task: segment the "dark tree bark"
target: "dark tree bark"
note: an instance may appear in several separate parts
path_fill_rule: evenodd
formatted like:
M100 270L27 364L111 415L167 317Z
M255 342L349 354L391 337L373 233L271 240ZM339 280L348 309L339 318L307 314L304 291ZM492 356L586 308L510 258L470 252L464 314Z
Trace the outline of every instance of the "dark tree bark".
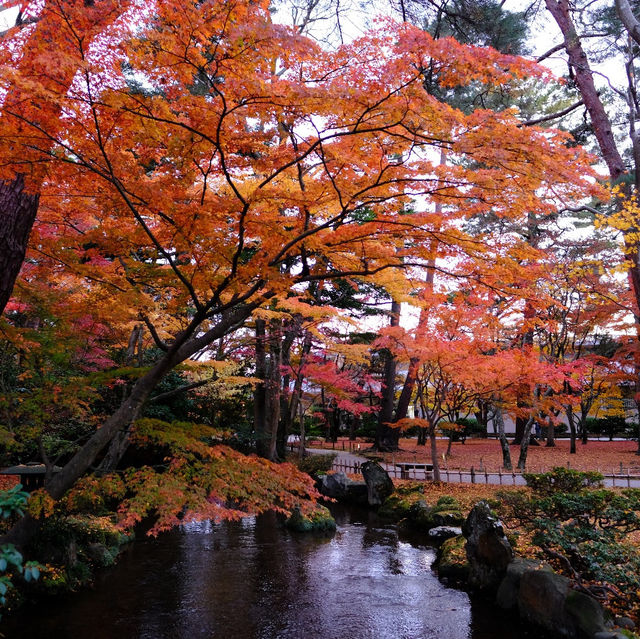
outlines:
M495 405L493 419L495 428L497 432L501 448L503 461L503 468L506 470L512 470L512 464L509 443L506 436L503 415L501 407Z
M25 257L29 236L38 211L39 195L26 192L23 175L19 175L12 181L0 182L0 313L2 313L11 296L15 282Z
M576 454L577 451L576 446L576 440L577 436L575 420L575 415L573 411L573 407L569 404L566 408L567 421L568 421L570 433L570 454Z
M374 447L380 451L393 451L398 450L399 434L398 429L393 428L389 425L393 420L393 412L395 400L396 365L396 359L390 351L387 351L385 355L382 396L377 429ZM390 316L390 326L395 327L399 326L400 307L400 303L392 301Z
M266 324L264 320L260 319L256 319L255 324L255 377L261 381L256 387L254 391L254 431L256 439L256 450L258 454L263 457L268 457L268 444L266 430L266 422L265 418L266 410L266 378L267 374L265 341L266 339Z
M522 442L520 445L520 452L517 465L517 469L525 471L526 465L528 450L531 440L531 433L536 419L532 416L527 419L525 424Z

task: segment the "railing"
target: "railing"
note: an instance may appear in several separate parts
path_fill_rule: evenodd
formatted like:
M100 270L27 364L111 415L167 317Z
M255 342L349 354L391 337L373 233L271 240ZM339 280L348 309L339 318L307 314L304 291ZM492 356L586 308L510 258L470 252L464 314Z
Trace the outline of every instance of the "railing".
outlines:
M491 485L524 486L525 480L520 472L499 470L492 472L487 469L477 469L473 467L467 470L440 469L440 480L447 483L466 483ZM422 468L407 468L403 469L399 466L392 463L381 463L383 467L393 479L408 479L418 481L432 480L433 472ZM609 487L640 487L640 474L635 474L628 471L626 472L604 474L604 484ZM333 470L340 471L346 474L361 474L361 462L337 458L332 465Z

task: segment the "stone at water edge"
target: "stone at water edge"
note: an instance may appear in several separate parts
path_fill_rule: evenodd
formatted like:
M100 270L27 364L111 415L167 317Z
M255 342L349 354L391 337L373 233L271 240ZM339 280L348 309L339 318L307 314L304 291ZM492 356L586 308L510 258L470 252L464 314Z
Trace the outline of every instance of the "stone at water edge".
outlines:
M286 522L287 527L297 532L316 532L333 533L336 529L336 523L328 509L324 506L316 505L314 510L306 515L302 514L300 509L297 505Z
M511 610L517 607L520 582L523 574L530 570L546 570L551 571L550 566L539 561L535 560L516 557L508 566L504 577L497 591L496 598L496 602L499 607L507 610Z
M571 589L569 579L546 569L525 570L521 577L517 603L520 616L524 619L562 636L571 638L594 637L605 630L603 609L596 600L588 595Z
M451 538L456 537L462 534L462 530L458 527L441 526L429 529L428 533L429 541L435 545L439 545Z
M351 480L342 472L338 472L330 474L323 475L318 479L317 484L319 492L325 496L341 501L346 501L351 503L364 504L368 504L368 492L365 482L359 482Z
M438 549L435 561L433 567L437 570L439 578L444 581L466 584L469 574L469 566L465 550L465 538L461 535L446 540Z
M377 462L371 461L367 461L361 465L361 470L367 486L368 502L370 506L379 506L393 493L394 489L393 483L387 472Z
M508 566L514 555L513 551L505 535L502 523L493 515L487 502L481 501L476 504L469 514L462 527L463 534L466 538L466 552L470 568L469 584L480 589L492 589L497 588L505 574Z

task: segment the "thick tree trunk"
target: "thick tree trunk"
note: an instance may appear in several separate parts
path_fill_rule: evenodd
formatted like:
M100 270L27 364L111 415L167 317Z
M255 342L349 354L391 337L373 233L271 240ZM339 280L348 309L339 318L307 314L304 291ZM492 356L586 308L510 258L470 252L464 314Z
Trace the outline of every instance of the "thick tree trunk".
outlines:
M546 442L545 447L556 447L555 438L555 428L553 423L551 419L548 419L547 427Z
M595 135L612 179L616 182L626 171L625 164L618 150L612 130L612 126L596 89L588 59L582 46L570 13L570 0L545 0L547 7L561 30L570 66L574 72L575 81L591 119Z
M433 480L437 482L441 482L441 476L437 449L436 430L434 425L429 428L429 437L430 443L431 459L433 467Z
M570 454L576 454L576 432L575 417L572 406L569 404L566 408L567 421L568 421L570 433Z
M576 83L591 119L592 127L613 183L617 183L628 172L615 140L611 122L596 89L587 56L582 46L570 13L571 9L569 0L545 0L546 5L562 32L570 66L573 71ZM637 229L635 224L624 233L626 259L629 264L628 276L635 303L636 337L640 340L640 255L636 241ZM638 116L635 102L630 97L628 101L629 111L629 136L633 152L636 193L632 193L628 187L624 188L624 196L637 198L637 192L640 185L640 136L636 128ZM626 0L616 0L616 8L621 19L630 36L637 42L639 35L638 21L634 17L629 4ZM636 380L640 374L640 366L636 366Z
M506 436L504 421L502 410L499 406L494 406L494 416L493 418L494 426L497 432L502 452L503 466L504 470L512 470L512 465L509 442Z
M268 445L266 431L266 359L265 338L266 340L266 324L264 320L260 319L256 319L255 324L255 377L263 382L257 384L254 393L254 430L256 441L256 450L257 454L263 457L268 457Z
M522 441L520 445L520 452L517 467L517 469L524 471L526 468L527 455L530 442L532 429L536 419L531 415L526 422Z
M389 426L393 419L393 412L395 400L396 365L396 359L390 351L387 351L385 357L383 385L381 403L374 447L378 450L383 451L393 451L398 450L399 431ZM392 301L390 316L390 326L395 327L399 325L400 307L400 303Z
M281 321L270 322L269 336L270 352L268 372L265 391L265 431L268 445L267 458L272 461L278 461L277 452L277 439L280 420L281 372L282 354L282 332Z
M0 313L2 313L11 296L16 279L23 263L31 230L38 210L39 196L25 192L24 177L20 174L12 181L0 181Z

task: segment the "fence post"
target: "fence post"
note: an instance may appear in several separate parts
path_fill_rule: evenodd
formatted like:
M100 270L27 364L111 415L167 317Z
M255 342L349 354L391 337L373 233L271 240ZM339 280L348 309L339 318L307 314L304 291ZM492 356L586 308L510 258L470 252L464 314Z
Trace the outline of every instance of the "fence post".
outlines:
M473 466L472 466L470 471L471 479L471 483L473 484L477 483L475 481L475 470Z

